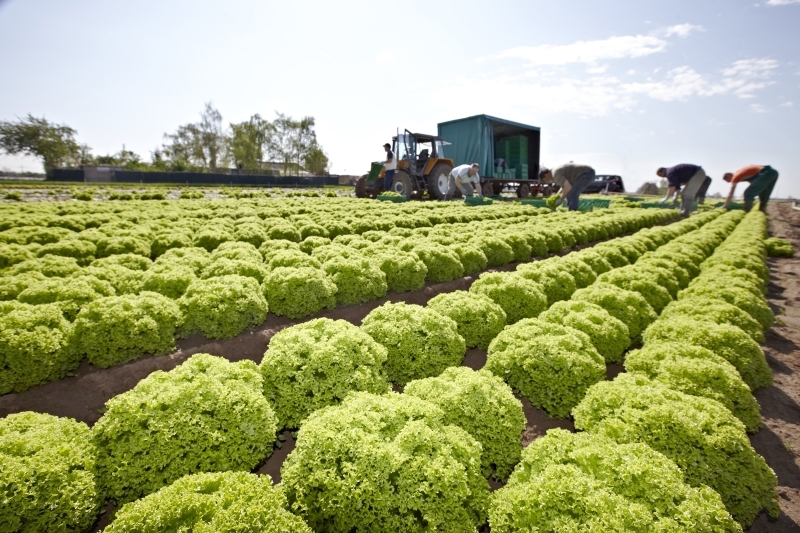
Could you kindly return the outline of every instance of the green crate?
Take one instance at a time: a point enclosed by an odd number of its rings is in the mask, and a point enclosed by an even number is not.
[[[611,200],[607,199],[603,199],[591,198],[593,199],[589,199],[594,207],[603,208],[609,208]]]
[[[472,197],[465,197],[463,202],[467,205],[472,206],[491,205],[493,202],[493,198],[486,198],[474,196]]]
[[[639,197],[625,196],[624,199],[631,202],[642,202],[645,200],[644,199]]]
[[[521,205],[528,205],[536,207],[543,207],[547,208],[548,207],[546,201],[547,200],[539,199],[525,199],[521,200]]]
[[[402,203],[407,201],[406,197],[402,196],[389,196],[379,195],[378,194],[377,199],[381,201],[386,201],[394,203]]]
[[[641,207],[644,208],[652,208],[673,209],[677,207],[673,205],[668,203],[652,202],[642,202]]]
[[[380,172],[383,168],[383,162],[374,162],[371,164],[371,168],[366,181],[372,181],[376,180],[379,176]]]

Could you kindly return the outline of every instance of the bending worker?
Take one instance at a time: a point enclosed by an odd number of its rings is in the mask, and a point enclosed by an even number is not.
[[[580,201],[579,198],[584,189],[595,179],[595,171],[591,166],[572,163],[567,163],[550,170],[546,169],[542,169],[539,174],[539,178],[544,182],[548,182],[553,181],[561,187],[561,194],[555,205],[560,205],[566,198],[568,209],[572,211],[578,210]]]
[[[682,188],[681,193],[681,203],[680,212],[681,216],[688,216],[693,209],[694,200],[707,177],[703,169],[699,166],[691,164],[679,164],[668,168],[662,167],[657,170],[657,175],[663,178],[667,178],[669,188],[666,197],[660,201],[663,203],[677,191]]]
[[[474,163],[472,164],[466,164],[455,167],[450,174],[450,189],[454,183],[455,187],[465,196],[471,197],[476,193],[481,196],[479,169],[479,164]]]
[[[731,184],[730,190],[723,207],[727,208],[731,202],[735,191],[736,186],[740,181],[749,182],[750,184],[744,193],[744,210],[748,212],[752,209],[753,203],[756,197],[760,199],[759,210],[764,211],[779,175],[777,171],[768,165],[764,166],[758,165],[749,165],[740,169],[734,173],[727,173],[723,176],[723,180]]]
[[[383,190],[390,191],[392,186],[397,164],[389,143],[383,144],[386,154],[386,160],[384,163],[384,170],[385,170]]]

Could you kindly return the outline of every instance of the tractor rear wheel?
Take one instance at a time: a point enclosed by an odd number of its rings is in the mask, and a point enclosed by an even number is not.
[[[413,182],[411,176],[406,172],[402,170],[398,170],[395,174],[391,188],[392,191],[401,195],[409,199],[411,198],[414,191]]]
[[[367,198],[366,184],[366,180],[367,176],[365,175],[357,179],[355,187],[355,193],[357,198]]]
[[[516,193],[517,191],[517,196],[520,198],[525,198],[529,197],[531,193],[529,185],[527,183],[523,183],[518,186]]]
[[[441,200],[448,200],[454,197],[456,189],[455,184],[450,184],[450,173],[454,168],[448,163],[441,162],[436,164],[426,178],[429,195],[432,199]]]

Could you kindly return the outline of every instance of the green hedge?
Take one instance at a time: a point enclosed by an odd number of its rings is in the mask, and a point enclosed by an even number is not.
[[[337,287],[330,279],[325,272],[319,269],[307,267],[280,267],[271,271],[264,280],[263,289],[270,311],[277,315],[295,319],[301,318],[315,314],[326,308],[330,310],[335,309]]]
[[[644,298],[637,292],[624,289],[606,283],[598,282],[588,287],[577,291],[572,295],[572,300],[589,302],[600,306],[615,318],[621,321],[628,327],[631,340],[635,342],[640,339],[642,332],[659,317]]]
[[[388,290],[399,292],[404,292],[421,289],[424,285],[428,270],[424,262],[414,252],[405,252],[388,248],[386,249],[378,249],[371,258],[386,276]]]
[[[374,264],[370,260],[363,258],[351,258],[337,257],[324,263],[323,268],[336,286],[336,302],[340,305],[353,305],[385,297],[388,288],[385,274]]]
[[[536,319],[525,319],[505,328],[490,344],[485,368],[501,378],[530,401],[534,406],[544,409],[553,417],[567,418],[571,409],[581,401],[587,389],[592,385],[605,378],[605,363],[587,335],[575,329]]]
[[[741,309],[724,301],[706,297],[699,296],[676,301],[667,306],[661,313],[661,318],[667,318],[675,316],[693,317],[700,320],[706,320],[721,324],[729,324],[738,327],[744,331],[759,345],[764,343],[765,339],[764,332],[758,322],[747,313]]]
[[[224,472],[220,473],[200,473],[186,476],[142,499],[125,505],[116,514],[113,521],[104,531],[108,533],[162,533],[166,531],[191,531],[199,533],[226,532],[249,533],[312,533],[311,529],[298,517],[293,515],[287,510],[285,497],[279,489],[273,488],[269,476],[259,476],[242,472]]]
[[[735,367],[744,380],[752,390],[772,385],[772,373],[766,362],[764,354],[759,345],[740,328],[727,324],[719,324],[696,317],[676,316],[660,319],[649,327],[642,337],[645,344],[661,341],[670,341],[679,339],[683,342],[700,346],[706,348],[725,359]]]
[[[681,342],[659,342],[654,344],[647,344],[644,348],[630,352],[625,359],[625,367],[628,372],[639,372],[673,389],[695,396],[710,398],[721,403],[744,424],[748,432],[755,433],[761,426],[760,408],[750,389],[742,379],[736,368],[723,358],[702,347]]]
[[[547,298],[547,306],[551,306],[558,301],[569,299],[575,291],[577,287],[575,279],[570,272],[549,261],[542,261],[518,265],[516,272],[519,276],[537,283]]]
[[[552,429],[544,437],[536,440],[524,450],[522,460],[513,473],[508,484],[492,495],[489,520],[493,533],[519,533],[532,531],[531,526],[535,524],[535,531],[637,531],[693,531],[739,533],[742,529],[730,516],[717,493],[705,486],[694,488],[685,483],[683,474],[670,459],[645,445],[636,443],[618,444],[612,440],[598,435],[583,433],[573,434],[561,429]]]
[[[547,298],[540,285],[515,273],[502,272],[488,272],[480,275],[479,279],[472,283],[469,292],[484,295],[490,298],[505,311],[507,323],[512,324],[525,318],[534,318],[547,308]]]
[[[274,407],[281,427],[297,428],[309,414],[321,408],[339,403],[352,391],[364,391],[380,394],[388,391],[389,387],[384,366],[388,358],[386,349],[357,327],[343,320],[332,320],[321,318],[287,328],[273,336],[259,368],[264,382],[264,395]]]
[[[248,361],[234,363],[206,354],[197,354],[170,372],[156,371],[141,381],[131,390],[114,397],[106,403],[107,411],[93,428],[93,439],[98,451],[97,467],[104,494],[115,502],[125,503],[156,491],[187,474],[216,471],[249,471],[268,456],[276,439],[277,418],[263,395],[262,379],[254,362]]]
[[[388,302],[370,312],[363,320],[361,329],[387,350],[388,356],[386,368],[389,380],[403,387],[408,381],[439,375],[446,367],[461,365],[466,352],[465,339],[458,333],[456,322],[432,309],[410,304]]]
[[[25,304],[16,303],[4,312],[0,321],[0,394],[23,391],[35,385],[61,378],[68,372],[78,367],[81,358],[77,356],[72,343],[73,326],[64,317],[59,307],[53,304],[33,306]]]
[[[32,412],[22,412],[0,419],[0,516],[0,532],[81,532],[90,530],[98,513],[102,500],[95,476],[95,450],[91,442],[91,430],[84,424],[70,419]]]
[[[258,325],[264,322],[268,309],[267,302],[259,285],[254,278],[235,275],[229,275],[194,281],[178,301],[185,320],[181,328],[183,333],[200,333],[208,338],[221,339],[234,337],[249,327]]]
[[[545,322],[551,322],[576,329],[588,335],[593,345],[607,363],[618,363],[622,361],[622,354],[630,345],[629,329],[626,325],[598,305],[584,301],[570,300],[572,301],[558,302],[540,315],[539,319]]]
[[[493,467],[496,479],[506,479],[519,460],[521,452],[521,434],[527,424],[520,401],[515,398],[511,389],[499,378],[485,370],[476,372],[466,367],[449,367],[440,376],[408,382],[403,393],[431,402],[443,411],[447,422],[458,426],[466,431],[482,445],[481,462],[484,476],[491,475]]]
[[[443,293],[429,300],[427,306],[443,315],[456,321],[458,333],[465,339],[466,348],[478,348],[486,350],[491,341],[503,328],[506,324],[506,313],[502,308],[487,296],[480,294],[463,291],[456,291],[448,293]]]
[[[182,264],[177,262],[156,264],[142,275],[142,290],[154,292],[161,294],[172,299],[179,299],[185,292],[189,285],[197,279],[195,271],[191,266]]]
[[[749,526],[761,510],[766,508],[773,517],[779,515],[778,496],[775,490],[777,478],[761,456],[752,448],[744,430],[744,425],[722,405],[715,401],[685,394],[653,382],[643,375],[622,373],[613,382],[600,382],[590,389],[585,398],[573,411],[576,427],[594,434],[607,436],[621,443],[641,442],[672,459],[683,471],[689,484],[694,487],[707,485],[718,492],[730,513],[744,527]]]
[[[458,254],[446,246],[433,242],[423,242],[425,243],[415,245],[412,251],[416,253],[425,264],[428,270],[426,276],[426,280],[438,283],[450,281],[462,277],[466,271],[461,263]]]
[[[61,309],[65,317],[73,322],[79,311],[93,301],[106,296],[111,296],[115,294],[113,286],[108,282],[92,276],[80,276],[65,279],[53,278],[31,285],[19,294],[17,298],[20,302],[34,305],[55,304]]]
[[[75,322],[75,349],[79,355],[86,356],[93,365],[102,368],[106,368],[136,359],[145,354],[162,355],[175,350],[175,332],[183,320],[178,304],[161,294],[146,291],[136,295],[113,296],[99,299],[89,304],[78,316]]]
[[[791,242],[785,239],[777,238],[769,238],[764,241],[766,247],[768,256],[773,257],[794,257],[794,249]]]
[[[481,445],[461,428],[445,424],[442,411],[430,403],[410,396],[391,393],[381,396],[364,393],[352,393],[339,406],[324,408],[311,415],[298,433],[296,447],[282,467],[282,486],[292,511],[303,517],[313,530],[345,533],[365,528],[374,531],[422,532],[427,531],[474,531],[485,522],[489,495],[488,484],[481,474]]]

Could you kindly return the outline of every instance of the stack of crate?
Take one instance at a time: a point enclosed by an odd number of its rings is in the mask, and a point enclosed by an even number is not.
[[[498,140],[495,144],[495,158],[500,157],[504,159],[508,167],[508,172],[501,176],[508,179],[528,179],[528,139],[524,136],[514,136]]]

